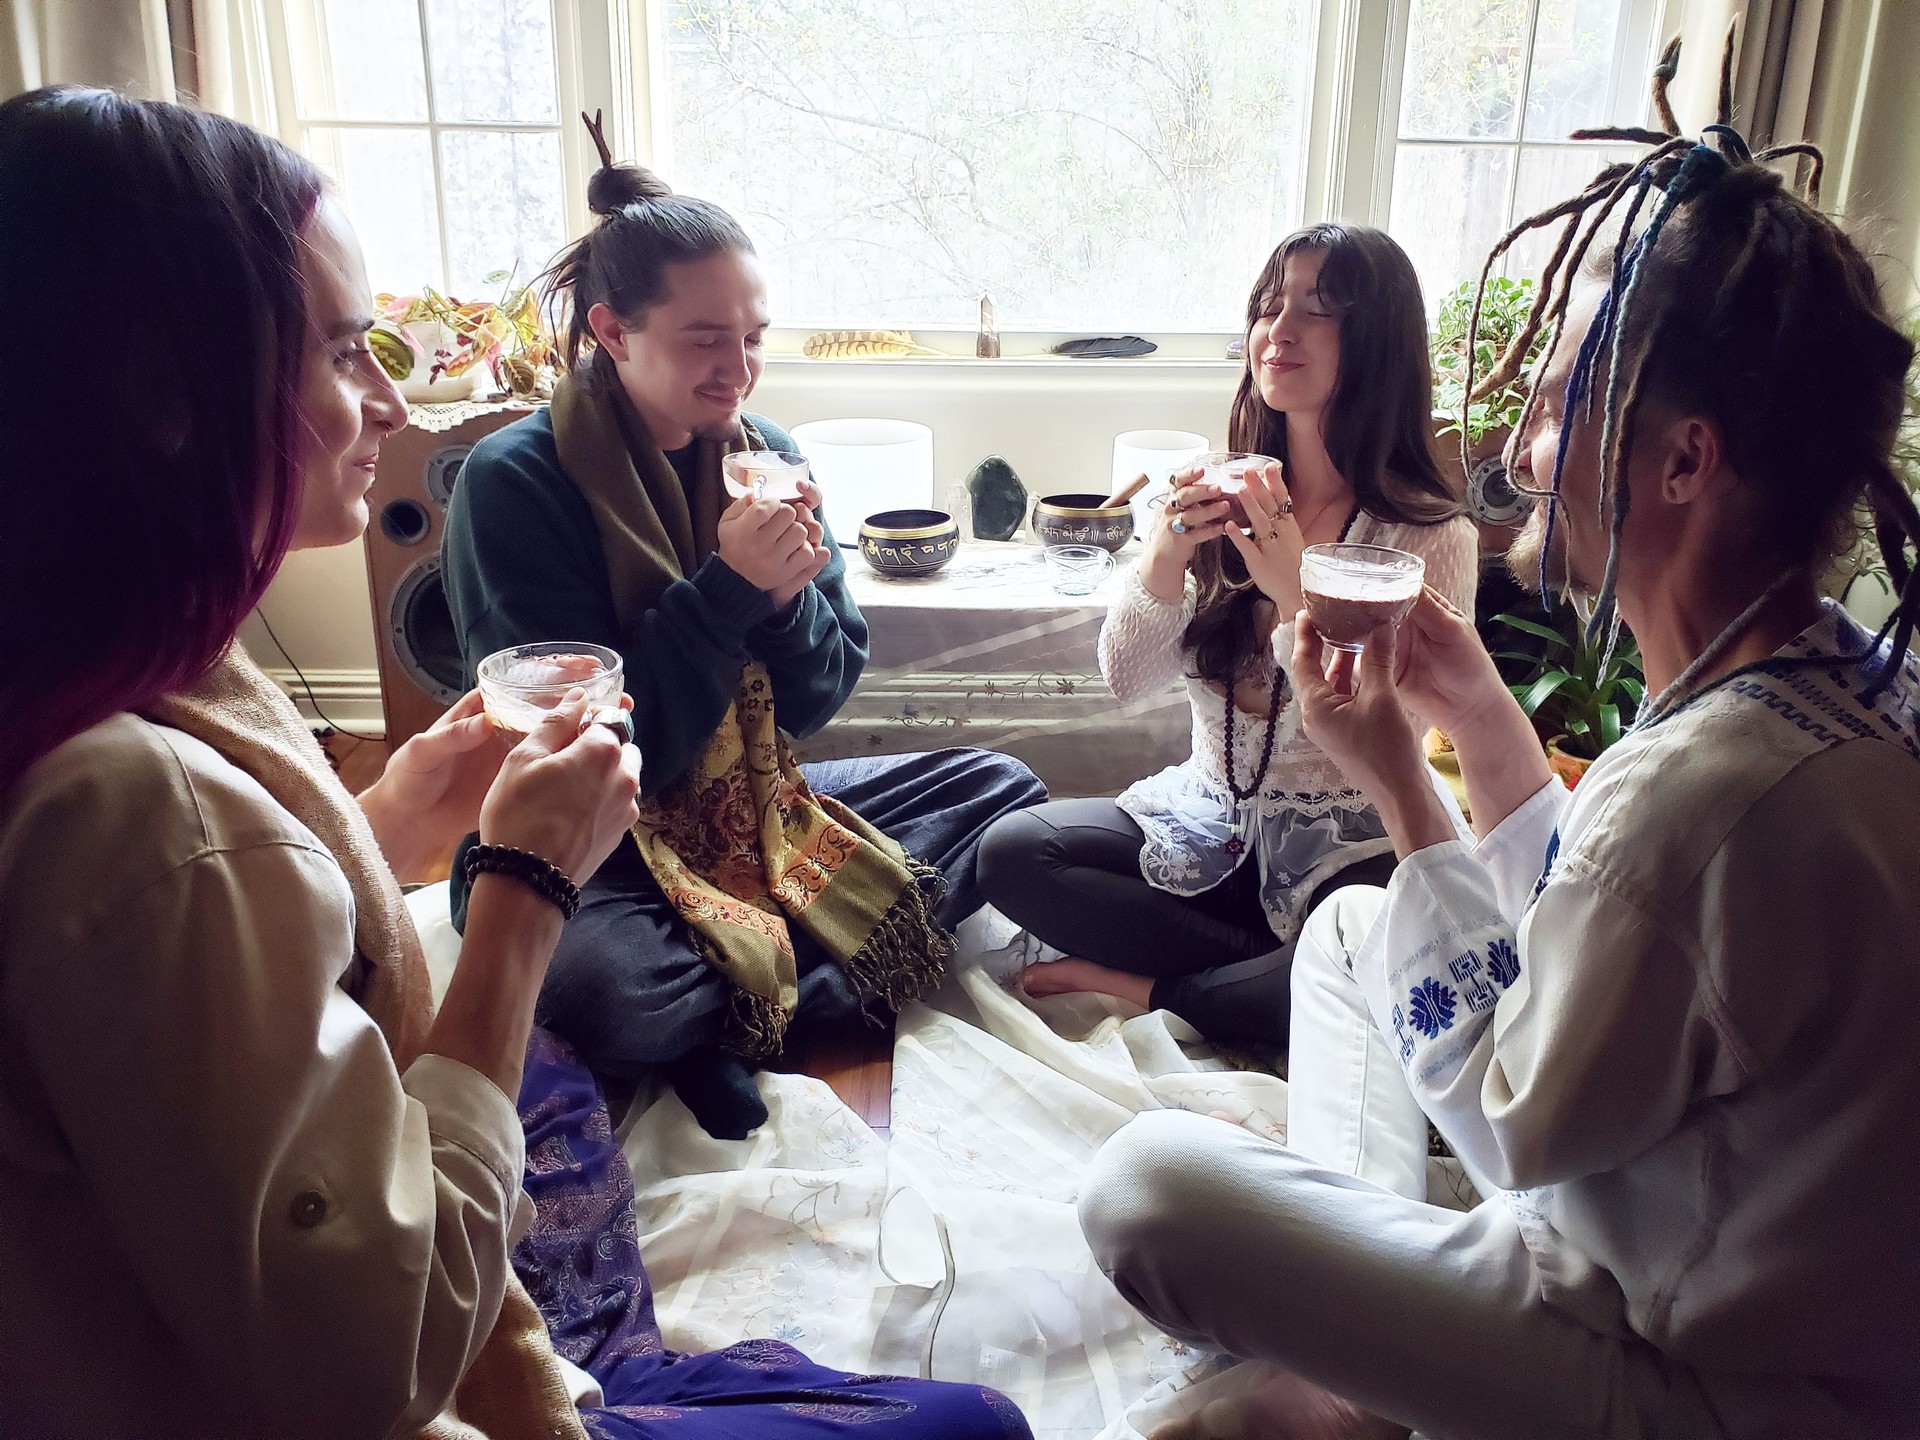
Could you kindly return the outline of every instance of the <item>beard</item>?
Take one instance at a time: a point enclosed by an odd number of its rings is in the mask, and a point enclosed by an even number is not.
[[[710,421],[695,426],[692,433],[696,439],[725,442],[734,438],[740,433],[740,424],[737,411],[735,415],[723,421]]]
[[[1514,580],[1528,593],[1547,598],[1541,589],[1541,560],[1543,549],[1547,549],[1547,519],[1553,502],[1543,498],[1537,503],[1506,552],[1506,564]],[[1547,553],[1546,580],[1549,592],[1564,594],[1573,588],[1566,557],[1566,525],[1558,522],[1554,527],[1551,546]]]

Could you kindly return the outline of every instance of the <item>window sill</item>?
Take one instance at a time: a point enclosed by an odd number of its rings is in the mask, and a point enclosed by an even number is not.
[[[1239,359],[1150,355],[1142,357],[1091,359],[1050,355],[1006,356],[990,359],[967,356],[911,356],[825,359],[793,354],[768,354],[765,362],[768,369],[791,375],[810,370],[823,374],[852,372],[903,371],[958,376],[966,374],[1002,378],[1015,374],[1041,372],[1050,374],[1083,373],[1090,375],[1237,375],[1244,367]]]

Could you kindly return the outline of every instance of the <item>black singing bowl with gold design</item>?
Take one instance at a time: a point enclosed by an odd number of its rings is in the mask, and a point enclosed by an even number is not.
[[[960,533],[957,521],[947,512],[930,509],[905,509],[881,512],[867,517],[860,527],[859,549],[866,562],[883,575],[901,578],[931,576],[949,562],[959,547]]]
[[[1134,534],[1134,523],[1130,507],[1124,504],[1108,508],[1102,508],[1103,495],[1084,493],[1064,493],[1041,497],[1034,505],[1031,526],[1036,539],[1042,546],[1060,544],[1088,544],[1113,552],[1120,550]]]

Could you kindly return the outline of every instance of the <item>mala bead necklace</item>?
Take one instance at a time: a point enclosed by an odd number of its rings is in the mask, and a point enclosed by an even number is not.
[[[1271,690],[1260,757],[1256,773],[1244,789],[1235,779],[1235,721],[1234,684],[1226,687],[1224,734],[1225,745],[1223,770],[1227,785],[1237,803],[1226,847],[1227,854],[1237,857],[1245,851],[1245,843],[1241,835],[1240,806],[1256,798],[1268,773],[1287,687],[1284,677],[1276,670]]]

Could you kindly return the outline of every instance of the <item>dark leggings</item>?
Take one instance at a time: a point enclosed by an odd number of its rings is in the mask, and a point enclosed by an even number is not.
[[[1137,822],[1110,799],[1071,799],[1042,804],[996,820],[981,842],[977,871],[983,894],[998,910],[1051,946],[1104,966],[1153,979],[1152,1005],[1178,1015],[1210,1040],[1274,1055],[1287,1049],[1293,943],[1278,943],[1261,904],[1259,866],[1249,860],[1213,889],[1188,897],[1157,889],[1144,879],[1138,862],[1145,838]],[[1309,898],[1309,911],[1335,889],[1354,884],[1385,885],[1395,862],[1390,854],[1357,862],[1322,881]]]

